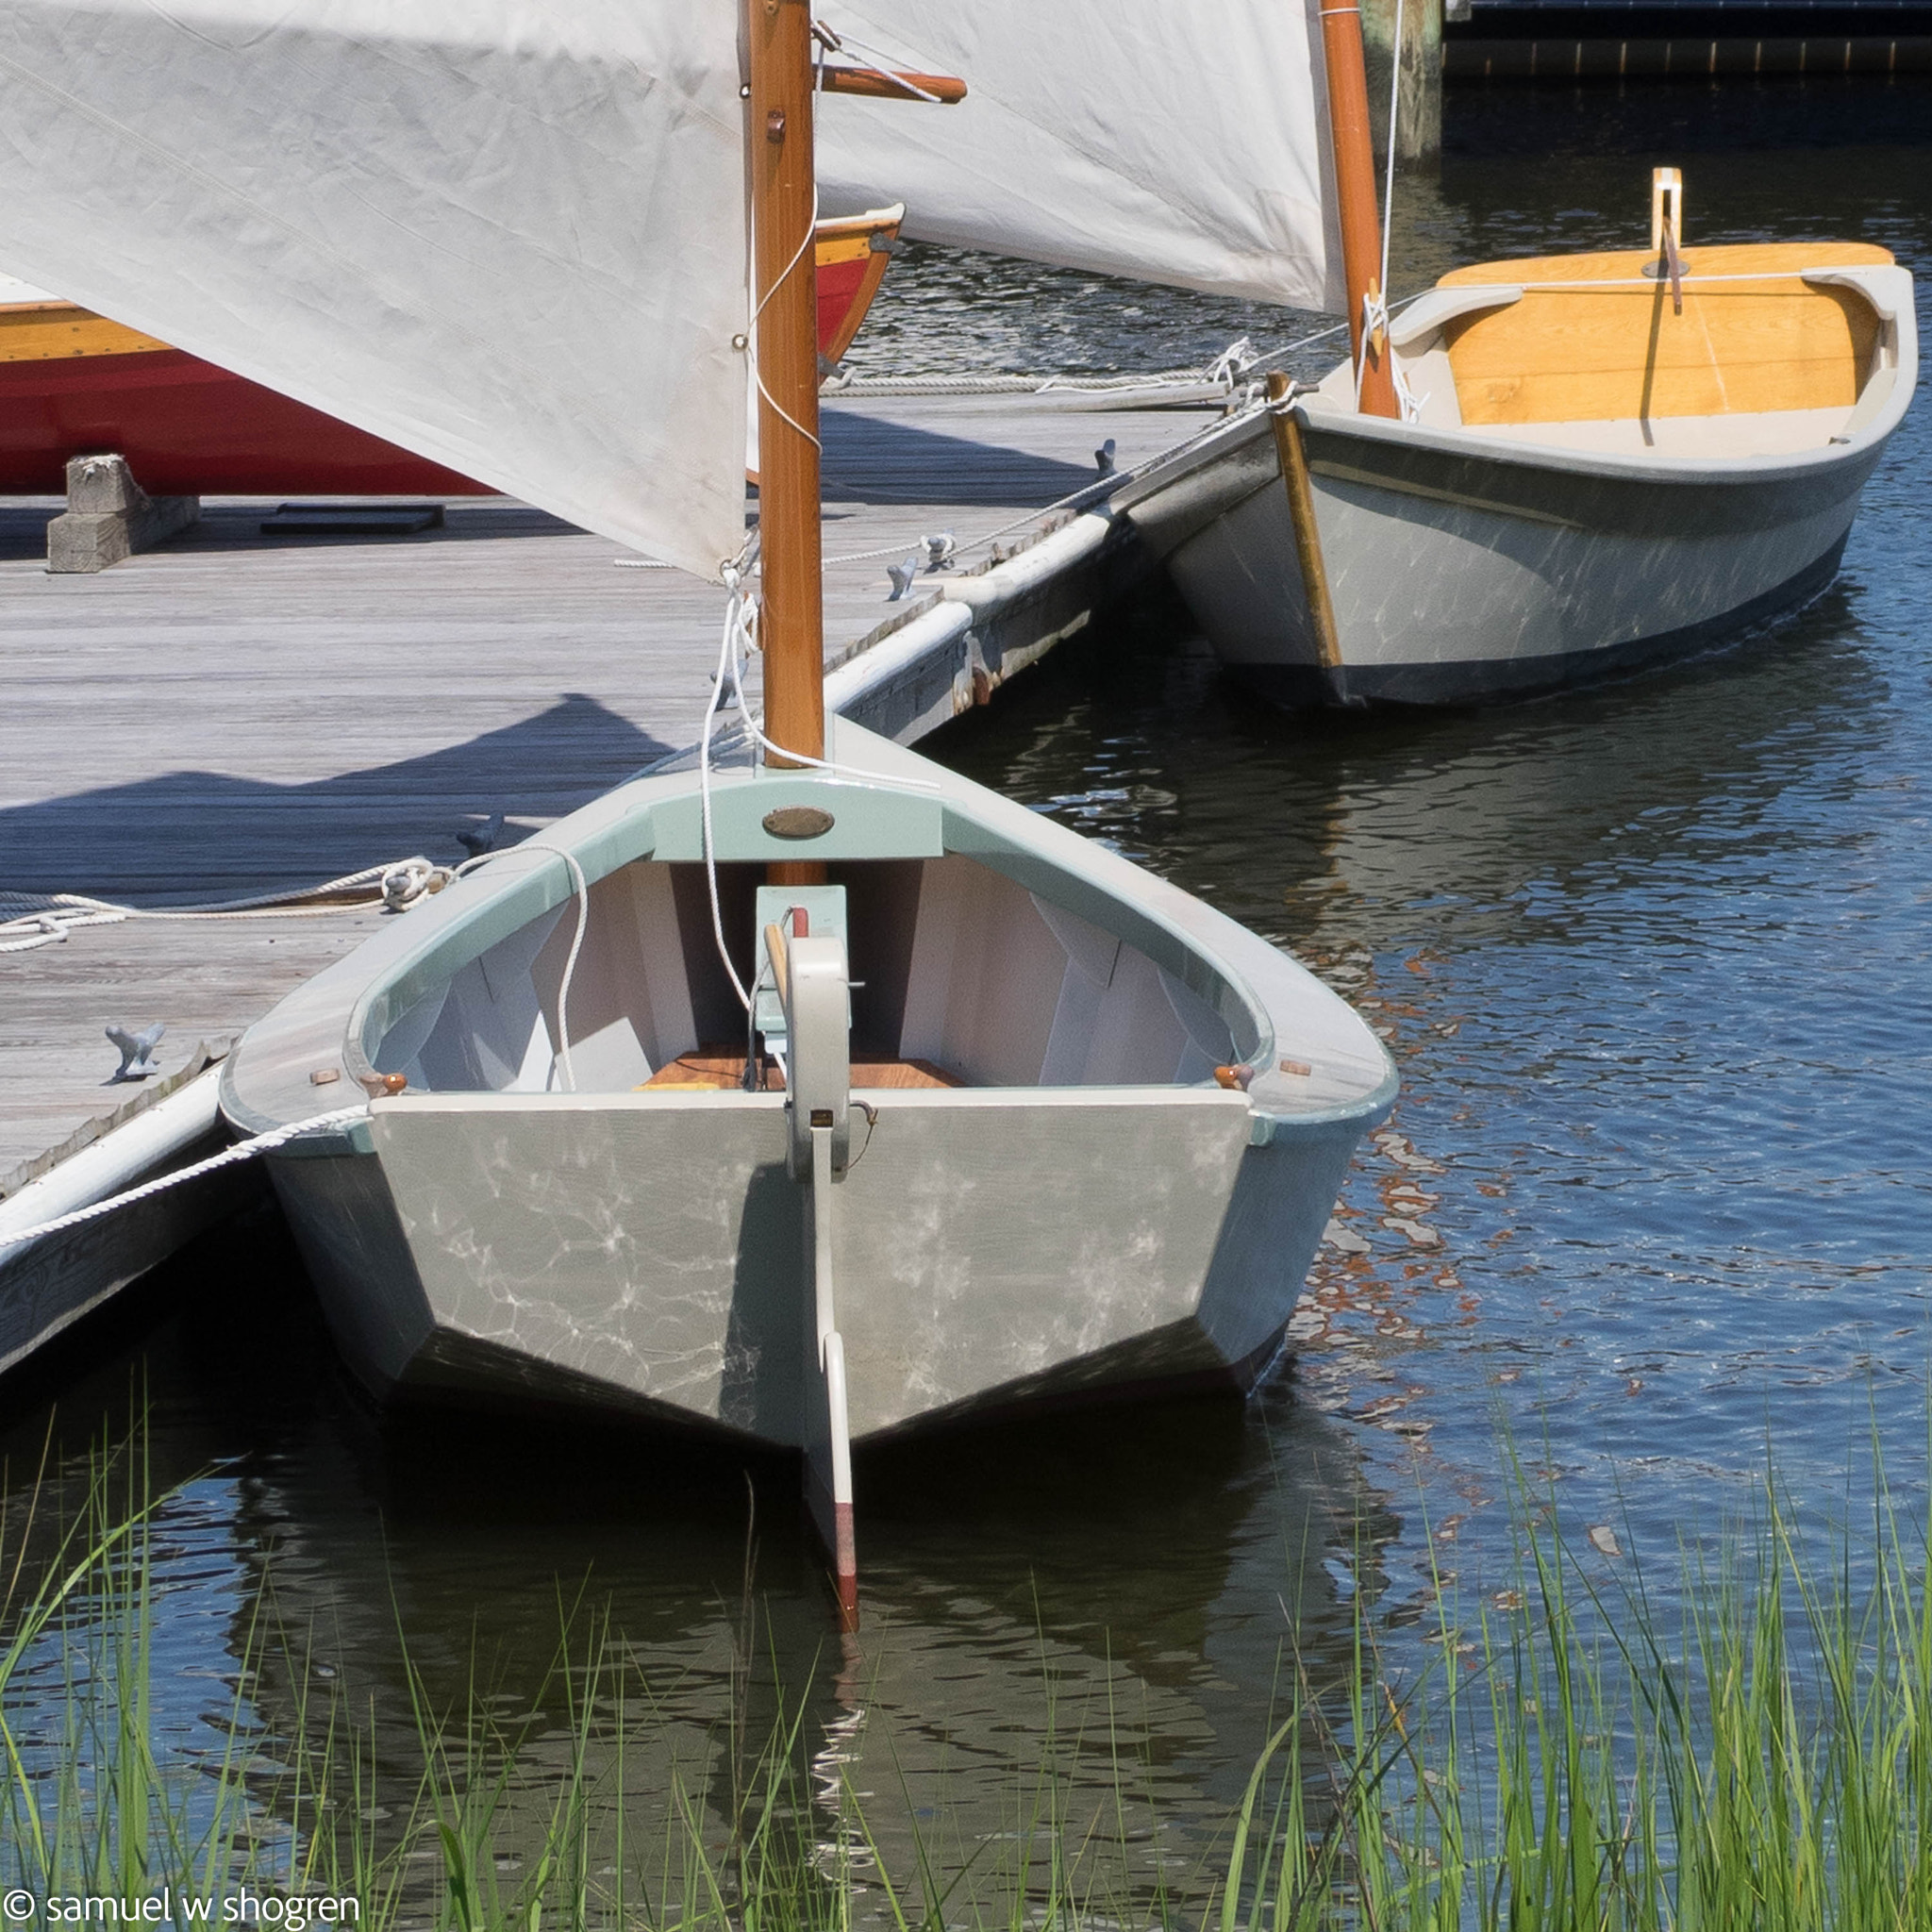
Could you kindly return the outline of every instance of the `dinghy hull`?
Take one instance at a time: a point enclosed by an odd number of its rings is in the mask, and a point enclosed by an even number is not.
[[[1274,1357],[1357,1141],[1389,1112],[1396,1084],[1387,1053],[1357,1014],[1274,947],[1184,894],[1033,814],[835,719],[837,754],[872,769],[868,783],[759,771],[713,775],[710,812],[724,931],[750,933],[752,896],[770,860],[798,847],[767,828],[812,801],[828,886],[849,915],[853,1025],[885,1047],[852,1054],[851,1158],[830,1191],[829,1251],[854,1441],[1001,1412],[1202,1385],[1248,1386]],[[814,1188],[788,1167],[789,1097],[716,1074],[746,1023],[719,963],[696,791],[688,773],[641,779],[544,833],[579,861],[585,889],[545,850],[513,848],[329,969],[249,1032],[225,1071],[224,1110],[242,1132],[291,1124],[359,1083],[377,1091],[366,1119],[314,1133],[270,1155],[270,1170],[346,1361],[386,1398],[598,1409],[790,1449],[807,1445],[809,1365],[799,1337],[815,1291]]]
[[[110,452],[125,455],[142,486],[154,494],[282,493],[480,495],[494,489],[121,324],[0,275],[0,494],[58,494],[66,489],[65,465],[73,457]],[[820,355],[838,362],[856,338],[890,264],[905,208],[899,205],[817,225],[815,257]]]
[[[1546,692],[1711,651],[1802,606],[1833,581],[1865,487],[1910,398],[1917,371],[1909,275],[1881,261],[1791,280],[1790,302],[1851,311],[1860,325],[1841,328],[1847,368],[1829,406],[1799,408],[1828,393],[1808,368],[1772,409],[1711,413],[1703,366],[1646,375],[1640,357],[1632,394],[1651,398],[1673,377],[1684,413],[1550,422],[1533,416],[1559,390],[1553,375],[1515,410],[1478,403],[1524,386],[1467,376],[1464,400],[1481,420],[1461,421],[1450,342],[1471,315],[1523,301],[1523,290],[1445,285],[1396,329],[1396,347],[1424,405],[1420,422],[1396,422],[1356,414],[1346,367],[1292,405],[1314,532],[1299,528],[1282,465],[1296,459],[1266,410],[1232,421],[1115,498],[1157,551],[1222,660],[1237,677],[1282,706],[1461,705]],[[1577,408],[1637,408],[1618,391]]]
[[[1783,476],[1694,478],[1666,465],[1602,469],[1555,464],[1529,451],[1478,446],[1474,436],[1402,434],[1398,425],[1335,420],[1308,410],[1303,427],[1340,650],[1337,662],[1323,663],[1270,431],[1264,425],[1228,463],[1254,485],[1168,559],[1174,581],[1229,671],[1281,706],[1441,706],[1524,696],[1592,682],[1713,649],[1803,605],[1833,581],[1877,448]]]
[[[804,1439],[798,1309],[811,1290],[810,1226],[786,1166],[781,1096],[405,1096],[375,1105],[369,1151],[275,1162],[275,1184],[345,1357],[366,1385],[388,1398],[588,1407],[796,1448]],[[1219,1091],[1149,1095],[1074,1090],[1015,1098],[970,1091],[929,1094],[878,1093],[872,1142],[837,1192],[835,1254],[856,1441],[1001,1411],[1196,1387],[1246,1388],[1273,1360],[1360,1130],[1357,1121],[1315,1123],[1253,1147],[1246,1097]]]

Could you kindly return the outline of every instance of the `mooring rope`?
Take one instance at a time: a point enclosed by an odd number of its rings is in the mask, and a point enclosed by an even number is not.
[[[1346,331],[1347,323],[1338,323],[1238,363],[1230,362],[1231,351],[1224,351],[1208,371],[1164,372],[1151,376],[1088,378],[1027,375],[1024,376],[875,378],[879,386],[865,392],[883,395],[893,383],[935,385],[929,388],[906,388],[908,394],[1038,392],[1057,389],[1106,394],[1108,383],[1124,389],[1144,388],[1174,375],[1198,385],[1214,384],[1237,414],[1257,405],[1260,388],[1254,375],[1271,365]],[[1131,465],[1093,480],[1047,506],[1028,509],[998,526],[955,545],[953,559],[993,545],[1002,538],[1045,518],[1113,491],[1194,445],[1219,424],[1196,430]],[[904,536],[866,551],[827,556],[821,560],[827,566],[868,561],[900,554],[924,541],[923,534]],[[622,557],[612,559],[617,568],[667,571],[675,567],[654,558]],[[1419,297],[1408,297],[1391,307],[1398,310]],[[824,393],[835,395],[854,391],[832,387]]]
[[[238,1143],[215,1155],[135,1188],[20,1231],[0,1233],[0,1249],[22,1245],[87,1223],[216,1171],[273,1151],[307,1134],[331,1130],[368,1117],[367,1103],[281,1126]]]
[[[72,930],[129,921],[213,921],[309,918],[378,908],[399,910],[443,888],[458,872],[419,856],[365,868],[320,885],[231,900],[170,908],[143,908],[72,893],[37,894],[0,889],[0,954],[16,953],[64,941]]]

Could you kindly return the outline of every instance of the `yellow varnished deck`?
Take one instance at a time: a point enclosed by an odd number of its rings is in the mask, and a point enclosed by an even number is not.
[[[52,302],[0,306],[0,363],[148,353],[168,349],[170,345],[70,303]]]
[[[1524,287],[1520,303],[1450,322],[1443,331],[1463,422],[1474,425],[1728,414],[1850,407],[1871,369],[1878,319],[1857,292],[1803,281],[1807,270],[1890,264],[1890,253],[1875,245],[1827,242],[1711,246],[1686,250],[1682,314],[1674,313],[1669,285],[1643,276],[1649,250],[1488,262],[1443,275],[1441,288],[1500,284]]]

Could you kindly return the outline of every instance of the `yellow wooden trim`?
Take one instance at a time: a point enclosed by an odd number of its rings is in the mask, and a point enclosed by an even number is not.
[[[0,363],[116,356],[163,351],[173,346],[68,303],[44,303],[0,307]]]
[[[817,264],[823,266],[859,259],[872,252],[870,233],[856,237],[828,239],[822,237],[816,241],[814,252]]]
[[[1879,322],[1855,290],[1811,286],[1799,277],[1805,269],[1888,264],[1890,252],[1865,243],[1775,243],[1706,247],[1686,252],[1682,313],[1675,312],[1668,283],[1637,279],[1650,256],[1641,250],[1489,263],[1446,275],[1439,286],[1524,285],[1521,302],[1447,323],[1443,333],[1463,422],[1473,425],[1746,413],[1852,406],[1872,366]],[[1633,286],[1539,288],[1534,284],[1613,282],[1627,276]],[[1715,278],[1759,275],[1762,280]]]

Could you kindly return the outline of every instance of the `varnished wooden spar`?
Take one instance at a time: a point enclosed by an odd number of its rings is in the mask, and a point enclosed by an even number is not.
[[[937,104],[952,105],[963,100],[967,92],[966,82],[955,76],[828,65],[820,70],[820,88],[824,92],[883,99],[914,100],[924,98]]]
[[[1341,235],[1352,355],[1360,373],[1360,408],[1363,414],[1399,418],[1387,335],[1383,331],[1363,343],[1364,301],[1371,294],[1385,295],[1380,287],[1380,239],[1359,8],[1346,0],[1324,0],[1321,13],[1339,217]]]
[[[750,100],[749,131],[757,301],[756,351],[759,379],[760,613],[766,733],[774,744],[812,760],[824,758],[824,724],[816,267],[810,241],[816,208],[813,131],[813,36],[809,0],[750,0],[748,14]],[[918,96],[881,72],[828,68],[818,77],[831,90],[916,101]],[[950,77],[910,75],[902,79],[946,103],[964,98],[965,84]],[[821,884],[822,865],[788,861],[769,868],[774,884]]]
[[[809,0],[750,0],[748,25],[751,112],[748,125],[753,207],[760,487],[759,636],[762,649],[765,731],[774,744],[812,760],[823,758],[824,743],[815,265],[809,242],[815,208]],[[824,883],[822,863],[791,861],[769,867],[771,883],[804,886]]]

